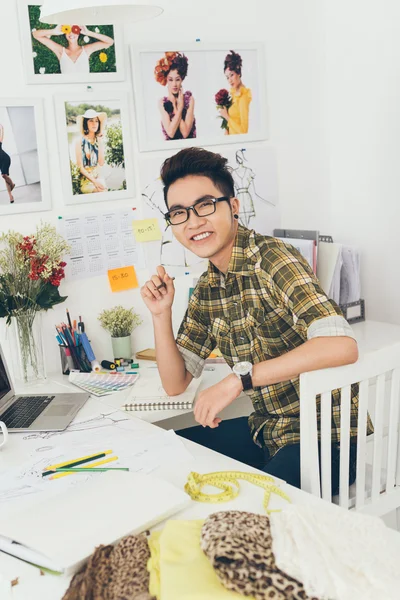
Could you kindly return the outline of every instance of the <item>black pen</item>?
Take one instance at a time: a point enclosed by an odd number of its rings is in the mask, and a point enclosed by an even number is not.
[[[163,282],[158,286],[156,286],[157,291],[158,290],[162,288],[163,287],[167,288],[165,287],[167,287],[165,282]],[[170,278],[173,280],[175,280],[175,277]]]

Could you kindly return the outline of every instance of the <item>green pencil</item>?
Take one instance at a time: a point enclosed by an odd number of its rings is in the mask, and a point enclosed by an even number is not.
[[[68,473],[81,472],[96,472],[117,471],[129,471],[129,468],[95,468],[83,467],[81,468],[58,468],[54,470],[57,473],[65,473],[70,472]]]

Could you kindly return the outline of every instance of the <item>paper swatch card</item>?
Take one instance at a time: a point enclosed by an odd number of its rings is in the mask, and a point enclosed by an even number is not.
[[[126,374],[117,374],[111,375],[107,374],[83,373],[71,372],[69,376],[69,382],[84,390],[92,395],[99,397],[107,395],[117,391],[121,391],[133,385],[139,377],[138,373],[130,375]]]

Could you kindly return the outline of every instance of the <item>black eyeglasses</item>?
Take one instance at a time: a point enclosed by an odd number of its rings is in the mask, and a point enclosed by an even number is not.
[[[164,214],[164,216],[168,224],[172,226],[182,224],[189,219],[189,211],[192,210],[199,217],[205,217],[215,213],[217,202],[229,201],[230,197],[223,196],[218,198],[205,198],[188,207],[181,207],[173,209]]]

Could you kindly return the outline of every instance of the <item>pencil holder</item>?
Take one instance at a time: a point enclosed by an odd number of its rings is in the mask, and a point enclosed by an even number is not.
[[[72,354],[70,349],[66,346],[59,346],[60,350],[60,354],[62,373],[68,376],[72,369],[77,370],[81,372],[91,372],[92,368],[90,363],[88,360],[84,350],[81,345],[74,347],[74,351],[76,358]]]

